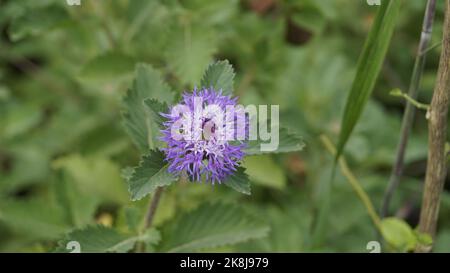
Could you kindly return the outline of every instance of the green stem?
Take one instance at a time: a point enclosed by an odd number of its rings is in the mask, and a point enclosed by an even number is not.
[[[154,216],[155,214],[160,201],[161,196],[164,190],[164,187],[158,187],[152,197],[149,204],[148,210],[145,216],[145,221],[143,227],[139,232],[141,235],[149,228],[150,228],[153,222]],[[146,247],[145,243],[141,242],[136,245],[136,251],[141,253],[145,252],[146,248]]]
[[[408,102],[413,105],[417,108],[419,109],[428,111],[429,109],[429,105],[427,104],[421,103],[416,100],[415,99],[410,97],[408,94],[404,93],[400,90],[398,89],[394,89],[396,90],[391,91],[390,95],[404,98]]]
[[[376,211],[374,206],[366,192],[364,190],[355,176],[351,171],[344,157],[340,156],[338,160],[339,165],[343,175],[344,175],[351,186],[365,207],[369,215],[375,226],[381,234],[381,220]],[[335,147],[327,136],[323,135],[320,138],[326,149],[335,157],[337,151]]]
[[[438,42],[434,44],[428,48],[423,51],[422,54],[427,54],[429,52],[442,45],[442,42]]]
[[[147,212],[145,221],[144,230],[149,229],[147,228],[151,227],[156,210],[158,206],[161,196],[164,190],[164,187],[158,187],[155,192],[152,198]]]

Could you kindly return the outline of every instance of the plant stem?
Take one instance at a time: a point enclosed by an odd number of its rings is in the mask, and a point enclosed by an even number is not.
[[[362,187],[359,182],[355,176],[351,171],[344,157],[340,155],[339,160],[339,164],[343,175],[345,176],[365,207],[374,224],[381,234],[381,220],[376,211],[369,197]],[[320,138],[322,142],[328,151],[335,157],[337,151],[335,147],[327,136],[323,135]]]
[[[156,210],[159,204],[160,199],[162,194],[164,190],[164,187],[157,187],[150,201],[147,213],[145,217],[145,221],[143,229],[141,232],[142,234],[146,230],[151,227]],[[154,145],[153,140],[151,136],[151,132],[152,128],[147,120],[146,124],[147,122],[148,137],[147,142],[148,140],[148,145],[150,149],[155,149]],[[137,246],[137,250],[140,252],[145,252],[146,246],[143,242]]]
[[[152,224],[153,219],[160,200],[162,194],[164,190],[164,188],[162,187],[158,187],[155,192],[151,200],[147,213],[145,221],[144,229],[148,229]]]
[[[409,101],[407,101],[402,123],[400,138],[397,149],[395,162],[391,174],[384,196],[380,214],[383,219],[388,213],[390,202],[395,191],[398,186],[403,171],[405,154],[414,117],[415,109],[414,105]],[[426,53],[430,44],[435,12],[436,6],[436,0],[428,0],[424,18],[420,41],[414,67],[408,93],[408,95],[411,99],[416,100],[418,95],[419,86],[421,81],[426,59]]]
[[[164,187],[158,187],[153,195],[153,196],[150,201],[147,213],[145,217],[145,222],[143,227],[144,228],[139,231],[140,234],[143,234],[147,229],[151,227],[155,213],[159,203]],[[144,242],[139,242],[136,246],[135,251],[136,249],[136,252],[144,253],[146,250],[146,246]]]
[[[426,175],[419,226],[420,232],[429,234],[434,237],[436,231],[440,202],[440,198],[443,188],[447,172],[447,159],[446,155],[447,121],[448,109],[450,101],[450,0],[446,0],[446,7],[443,38],[443,45],[437,77],[437,80],[429,112],[429,132],[428,159]],[[418,252],[427,252],[431,250],[431,247],[420,246],[415,250]]]
[[[394,89],[396,90],[391,91],[390,95],[403,98],[414,106],[419,109],[428,111],[429,107],[429,105],[422,103],[421,103],[414,99],[410,97],[409,96],[408,94],[404,93],[400,90],[398,89]]]
[[[425,50],[423,53],[424,54],[428,53],[428,52],[433,50],[442,45],[442,42],[437,42],[439,43],[436,43]]]

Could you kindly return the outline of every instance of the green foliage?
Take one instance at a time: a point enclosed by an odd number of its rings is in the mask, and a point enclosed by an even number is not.
[[[450,242],[450,233],[447,229],[446,231],[442,232],[438,235],[436,239],[436,243],[433,248],[433,251],[437,253],[448,253],[448,246]]]
[[[123,113],[124,123],[128,133],[138,147],[142,152],[146,152],[150,148],[154,148],[155,143],[157,140],[157,126],[144,106],[144,100],[148,98],[155,98],[165,102],[172,102],[172,96],[170,88],[162,80],[160,73],[149,65],[140,64],[136,68],[136,77],[131,88],[123,99],[124,112]]]
[[[410,251],[414,250],[418,244],[423,245],[432,245],[432,240],[431,236],[427,234],[423,234],[417,231],[412,229],[406,222],[398,218],[391,217],[383,219],[381,225],[383,238],[386,240],[390,247],[397,251],[403,252]]]
[[[212,87],[215,90],[221,90],[224,95],[233,95],[233,82],[235,75],[234,70],[227,60],[224,61],[220,61],[209,65],[204,74],[201,80],[200,86],[208,88]]]
[[[128,185],[128,189],[131,195],[131,199],[134,201],[138,200],[151,193],[158,187],[167,186],[175,182],[175,178],[167,171],[167,165],[164,161],[164,153],[158,150],[151,150],[148,155],[144,155],[141,160],[139,166],[134,168],[133,172],[127,180]]]
[[[37,36],[42,34],[51,29],[56,27],[64,22],[67,18],[67,13],[65,9],[60,6],[48,5],[50,6],[35,7],[31,7],[25,8],[19,12],[20,16],[19,14],[15,19],[9,29],[9,35],[13,41],[17,41],[24,38],[28,36]]]
[[[375,21],[368,35],[362,52],[358,62],[357,71],[348,98],[341,124],[341,132],[338,140],[336,159],[340,156],[357,122],[360,117],[365,105],[373,90],[387,52],[396,24],[401,5],[402,0],[394,0],[392,1],[383,1],[381,6],[376,16]]]
[[[245,169],[241,167],[238,167],[236,172],[225,181],[224,180],[224,184],[228,186],[241,193],[249,195],[251,194],[251,190],[250,181],[247,174],[245,173]]]
[[[18,233],[27,238],[52,239],[58,238],[65,230],[68,226],[64,218],[64,211],[54,203],[43,199],[32,199],[34,200],[18,201],[3,200],[0,204],[0,220],[12,228]]]
[[[209,34],[207,30],[197,30],[193,31],[189,30],[187,25],[186,29],[179,33],[179,37],[174,37],[174,41],[168,49],[167,54],[167,59],[170,65],[180,79],[182,83],[192,86],[197,83],[201,77],[205,67],[211,62],[212,56],[216,49],[215,41],[215,37]]]
[[[261,156],[250,156],[245,158],[244,165],[246,167],[246,171],[249,176],[250,180],[256,183],[277,189],[283,189],[286,185],[286,177],[285,177],[282,169],[273,161],[269,155],[263,155]]]
[[[400,219],[396,218],[384,218],[381,223],[382,227],[382,234],[384,239],[393,247],[402,251],[413,250],[416,244],[416,240],[413,231],[407,223]]]
[[[296,134],[289,132],[286,128],[280,127],[279,132],[279,143],[277,149],[274,151],[261,151],[261,144],[265,142],[260,139],[254,140],[249,141],[247,146],[245,150],[246,154],[251,155],[256,155],[268,153],[281,153],[301,151],[305,145],[302,138]]]
[[[53,167],[58,170],[62,170],[81,193],[86,196],[92,196],[100,199],[104,201],[109,201],[121,203],[125,203],[128,198],[126,192],[126,187],[120,177],[120,171],[118,166],[110,160],[104,158],[94,157],[83,157],[79,155],[70,155],[65,157],[62,157],[53,162]]]
[[[236,206],[217,203],[215,204],[205,204],[190,212],[183,214],[172,222],[167,224],[167,228],[163,227],[162,234],[164,240],[161,246],[161,251],[170,252],[190,252],[244,242],[251,239],[256,239],[266,236],[269,231],[269,227],[260,221]]]
[[[55,198],[61,209],[65,212],[64,217],[65,221],[76,227],[81,227],[90,223],[96,212],[98,206],[103,201],[100,194],[93,194],[90,192],[87,194],[84,188],[79,189],[77,184],[72,181],[68,176],[67,178],[63,178],[54,182],[54,190]]]
[[[132,73],[134,66],[134,59],[122,53],[118,52],[109,52],[96,57],[88,62],[82,69],[79,76],[82,80],[96,82],[111,82],[121,78]]]
[[[387,5],[397,8],[397,1],[383,1],[382,7],[368,5],[362,1],[307,0],[266,1],[269,6],[259,5],[261,1],[217,0],[150,1],[132,0],[110,1],[83,1],[80,7],[69,6],[62,0],[25,1],[3,0],[0,9],[0,27],[6,32],[0,38],[0,252],[50,252],[60,242],[60,251],[66,252],[67,240],[82,240],[82,250],[99,251],[139,251],[146,244],[145,251],[320,252],[367,252],[366,243],[374,239],[374,227],[364,208],[340,173],[336,173],[333,185],[328,183],[333,162],[316,138],[323,133],[335,137],[344,127],[339,123],[346,103],[346,90],[353,84],[362,97],[364,90],[378,73],[377,84],[359,116],[359,120],[345,146],[349,166],[375,205],[380,204],[395,152],[401,123],[402,99],[390,96],[386,90],[403,87],[409,80],[420,31],[426,1],[403,1],[402,10],[396,16],[398,35],[393,35],[381,74],[368,69],[378,65],[379,58],[366,58],[356,67],[362,44],[367,37],[377,10],[389,14]],[[279,105],[282,125],[279,148],[275,154],[260,153],[260,142],[249,142],[247,162],[224,184],[209,185],[162,179],[164,163],[161,158],[158,124],[163,120],[159,114],[178,101],[181,93],[202,85],[211,85],[239,98],[239,104]],[[405,183],[401,183],[392,204],[392,214],[399,213],[411,220],[419,208],[427,151],[427,124],[422,115],[417,115],[405,160]],[[450,196],[446,190],[442,196],[438,233],[433,243],[436,252],[449,252]],[[163,191],[152,226],[162,231],[160,243],[156,234],[146,238],[143,229],[152,189],[161,183],[174,183]],[[430,50],[418,101],[427,102],[433,89],[440,46]],[[327,201],[330,209],[321,244],[315,245],[312,240],[319,207]],[[381,39],[368,43],[372,53],[381,52],[390,30],[386,27],[377,34]],[[431,44],[440,43],[442,23],[437,16]],[[387,251],[407,251],[408,241],[401,239],[396,246],[383,245]],[[400,238],[410,238],[409,231],[394,224],[391,232]],[[430,237],[412,230],[417,242],[428,245]],[[132,201],[127,189],[132,183],[136,200]],[[218,200],[237,205],[206,205]],[[444,1],[437,1],[438,14],[442,13]],[[390,24],[391,15],[378,26]],[[259,221],[252,215],[261,215],[266,222]]]
[[[167,113],[168,111],[168,107],[166,103],[162,103],[154,99],[146,99],[145,101],[144,99],[144,103],[148,108],[153,122],[159,126],[159,128],[161,128],[163,121],[164,123],[164,118],[159,114],[162,113]]]
[[[68,243],[73,241],[80,244],[80,253],[86,253],[111,252],[118,252],[120,253],[129,252],[138,242],[152,244],[157,244],[160,240],[160,235],[158,231],[154,229],[147,230],[144,234],[138,235],[132,235],[120,233],[114,229],[99,225],[94,226],[89,226],[79,230],[75,230],[66,235],[64,239],[58,242],[59,247],[56,250],[56,252],[64,252],[68,253],[72,251],[72,249],[67,249]]]

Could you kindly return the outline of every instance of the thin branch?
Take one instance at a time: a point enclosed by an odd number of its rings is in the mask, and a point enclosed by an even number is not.
[[[143,227],[144,228],[139,231],[141,235],[142,234],[149,228],[151,227],[156,210],[159,204],[160,199],[162,194],[164,190],[164,187],[158,187],[153,195],[153,196],[150,201],[147,213],[145,216],[145,222]],[[144,253],[146,250],[146,244],[143,242],[138,242],[135,247],[135,251],[140,253]]]
[[[164,188],[162,187],[158,187],[155,192],[151,200],[147,213],[145,221],[144,229],[149,229],[147,228],[151,227],[156,210],[158,206],[161,196],[164,190]]]
[[[347,179],[350,184],[365,207],[374,224],[381,234],[381,220],[376,211],[369,197],[362,187],[357,179],[350,169],[344,157],[340,155],[339,160],[339,165],[341,169],[342,173]],[[334,156],[336,155],[336,149],[328,137],[323,134],[320,138],[322,142],[328,151]]]
[[[448,109],[450,102],[450,0],[446,0],[446,7],[443,40],[443,47],[441,55],[436,84],[429,112],[429,136],[427,169],[419,225],[420,232],[429,234],[434,237],[438,218],[440,203],[440,199],[444,184],[447,172],[447,166],[446,148]],[[427,252],[431,250],[431,247],[420,246],[415,250],[418,252]]]
[[[398,89],[395,89],[390,92],[390,95],[403,98],[413,105],[417,108],[419,109],[428,111],[429,109],[429,105],[427,104],[422,103],[412,98],[407,94]]]
[[[422,54],[426,54],[431,51],[442,45],[442,42],[437,42],[439,43],[436,43],[431,46],[422,52]]]
[[[390,202],[395,191],[398,186],[403,171],[405,154],[414,117],[415,111],[414,105],[408,101],[406,107],[403,118],[400,139],[397,148],[396,157],[395,161],[388,184],[383,200],[382,207],[380,214],[383,219],[388,213]],[[426,58],[426,54],[431,38],[436,6],[436,0],[428,0],[424,18],[422,31],[418,50],[415,63],[409,88],[408,95],[411,99],[416,100],[418,95],[418,91],[424,69]]]

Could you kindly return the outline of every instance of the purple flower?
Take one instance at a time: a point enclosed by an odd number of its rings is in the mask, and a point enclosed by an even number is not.
[[[168,145],[163,150],[169,164],[168,171],[178,176],[186,174],[190,181],[200,181],[204,180],[213,184],[222,182],[230,175],[234,173],[244,155],[243,149],[245,145],[244,141],[248,135],[248,120],[242,107],[236,107],[237,99],[225,95],[210,88],[183,93],[180,104],[171,107],[169,113],[161,113],[167,120],[164,124],[162,140]]]

